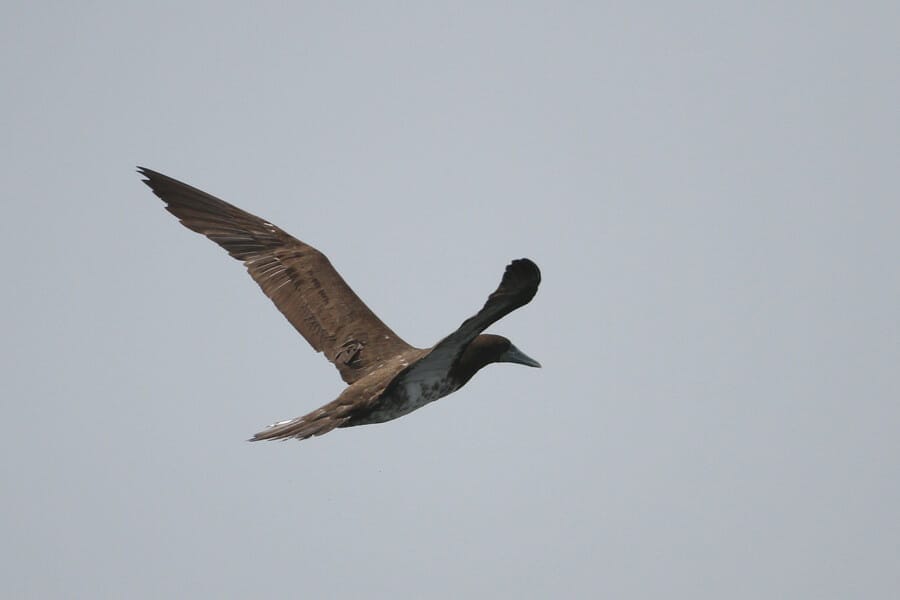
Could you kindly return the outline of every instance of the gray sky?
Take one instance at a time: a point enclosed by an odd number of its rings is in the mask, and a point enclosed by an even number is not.
[[[12,3],[0,10],[3,208],[0,235],[5,266],[1,394],[5,431],[0,440],[0,597],[59,597],[550,598],[896,598],[900,593],[900,318],[898,3],[474,3],[440,7],[377,3]],[[410,343],[428,347],[480,307],[510,259],[528,255],[545,275],[536,300],[493,327],[544,364],[542,371],[501,364],[482,371],[463,391],[392,423],[338,431],[303,443],[247,444],[246,437],[273,421],[299,415],[336,397],[343,384],[221,249],[179,226],[133,172],[138,164],[170,174],[256,213],[324,251],[375,312]]]

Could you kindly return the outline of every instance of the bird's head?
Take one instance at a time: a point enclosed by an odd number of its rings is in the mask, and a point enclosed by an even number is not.
[[[514,363],[532,367],[540,368],[541,364],[521,351],[506,338],[502,336],[489,334],[483,334],[476,337],[469,345],[460,358],[458,365],[458,371],[463,381],[467,381],[479,370],[490,363]]]

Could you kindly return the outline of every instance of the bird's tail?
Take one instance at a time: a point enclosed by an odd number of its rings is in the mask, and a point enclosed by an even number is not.
[[[350,417],[350,408],[346,403],[341,403],[339,399],[303,416],[288,420],[275,423],[264,430],[257,433],[247,441],[296,439],[301,440],[316,436],[322,435],[344,424]]]

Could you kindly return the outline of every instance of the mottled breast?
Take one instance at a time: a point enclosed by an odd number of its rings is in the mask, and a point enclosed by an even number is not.
[[[358,420],[359,424],[368,423],[380,423],[401,417],[455,391],[459,386],[456,382],[444,374],[444,376],[420,377],[405,377],[398,381],[382,396],[376,405],[364,420]]]

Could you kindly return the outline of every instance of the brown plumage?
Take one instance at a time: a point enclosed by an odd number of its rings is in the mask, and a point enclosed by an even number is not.
[[[481,368],[493,362],[514,362],[531,366],[541,366],[513,346],[505,337],[480,334],[490,325],[533,298],[540,282],[539,268],[529,259],[517,259],[507,266],[501,282],[480,311],[430,349],[414,348],[394,333],[360,300],[322,253],[266,221],[188,185],[151,170],[138,167],[146,183],[183,225],[209,238],[245,264],[250,275],[303,337],[332,363],[348,385],[337,399],[302,417],[275,424],[254,436],[253,440],[294,438],[301,439],[323,434],[335,428],[382,422],[402,416],[461,387]]]

